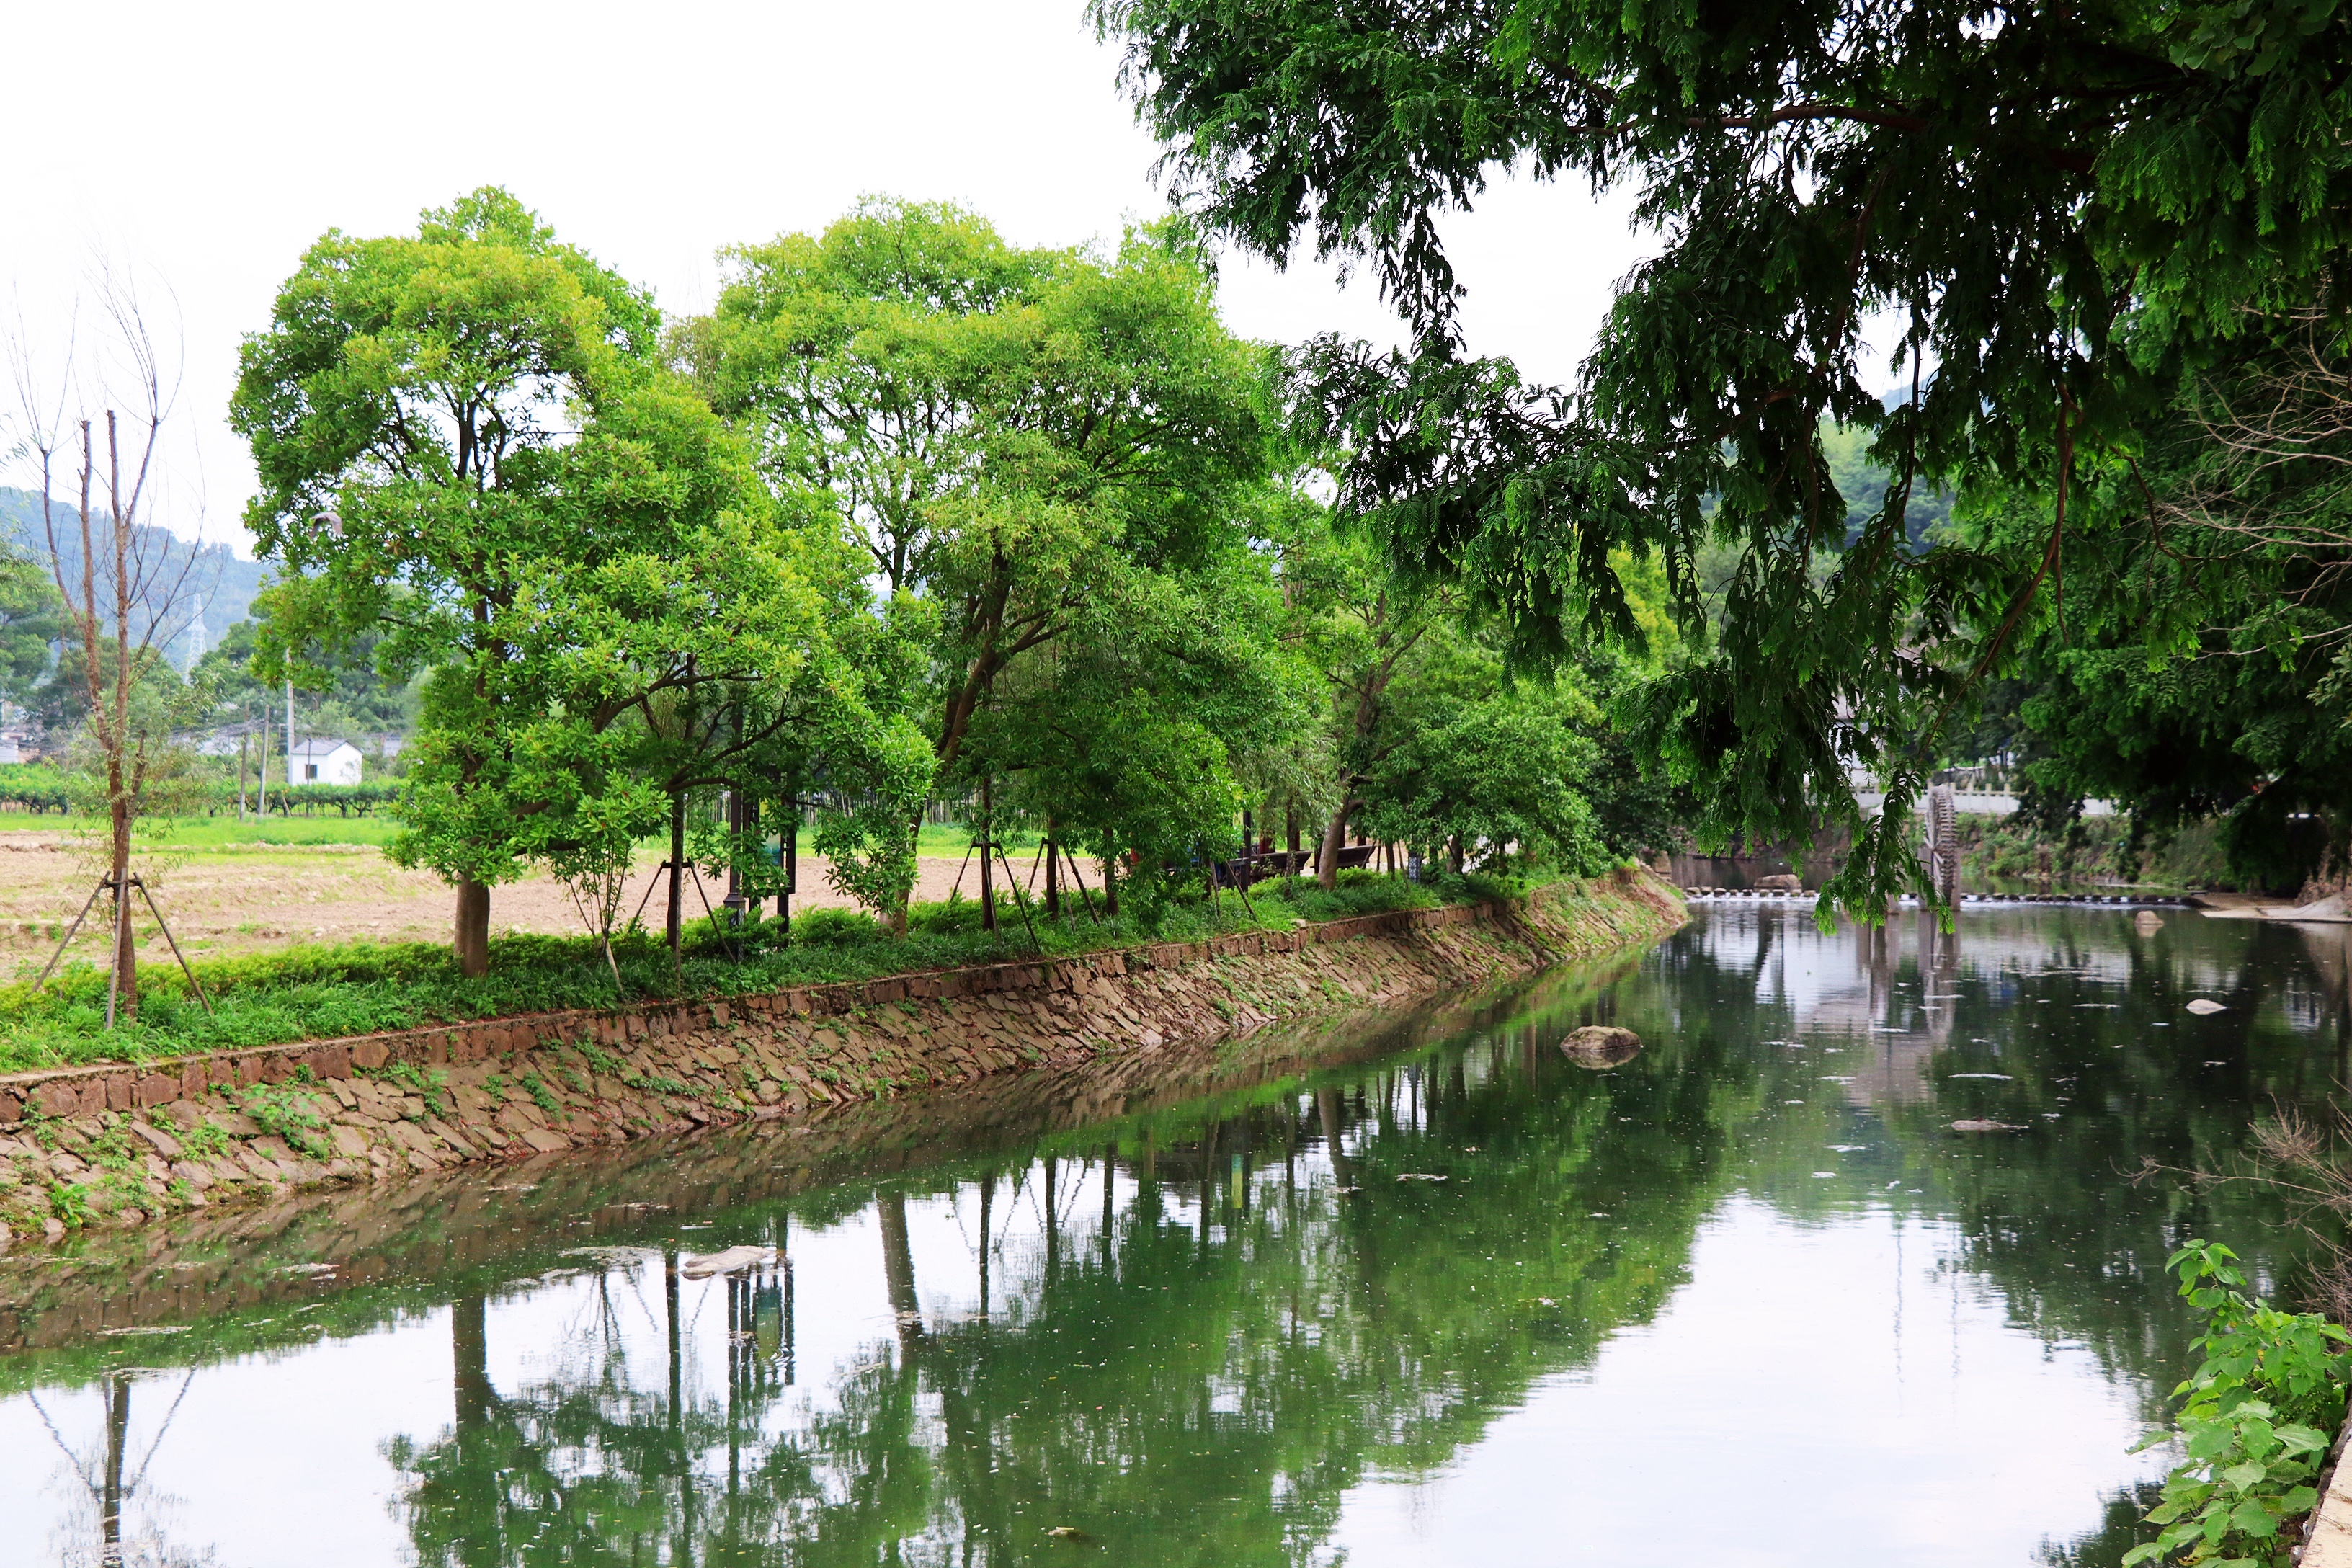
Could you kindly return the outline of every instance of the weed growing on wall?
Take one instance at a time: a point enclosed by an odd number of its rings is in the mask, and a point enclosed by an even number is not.
[[[290,1147],[324,1160],[332,1152],[324,1135],[325,1121],[318,1110],[315,1097],[290,1084],[283,1087],[255,1085],[245,1091],[244,1100],[247,1113],[263,1129],[265,1134],[278,1137]]]

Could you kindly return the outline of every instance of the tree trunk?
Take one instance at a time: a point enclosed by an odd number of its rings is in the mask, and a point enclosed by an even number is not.
[[[488,886],[466,876],[457,882],[454,949],[463,976],[473,978],[487,974],[490,890]]]
[[[994,902],[992,864],[994,847],[992,835],[992,794],[990,781],[984,778],[982,786],[981,837],[979,843],[982,911],[983,931],[993,931],[997,930],[997,915]]]
[[[1335,889],[1340,850],[1344,846],[1348,816],[1355,803],[1342,802],[1326,826],[1318,850],[1317,879],[1319,887],[1327,890]]]
[[[919,1349],[924,1332],[911,1254],[904,1194],[891,1193],[877,1197],[877,1219],[882,1245],[886,1290],[903,1347],[911,1353]]]
[[[782,845],[782,885],[778,902],[778,920],[786,925],[788,942],[792,896],[797,891],[796,883],[797,840],[801,823],[801,810],[797,794],[798,784],[796,779],[791,795],[780,804]]]
[[[682,887],[686,800],[683,792],[672,796],[670,817],[670,846],[667,862],[667,904],[666,921],[666,942],[673,955],[674,970],[678,963],[682,935]]]
[[[1105,894],[1105,907],[1107,918],[1116,920],[1119,915],[1118,889],[1121,879],[1118,853],[1114,846],[1107,843],[1105,858],[1100,861]]]
[[[1044,897],[1046,912],[1051,916],[1058,917],[1062,911],[1062,904],[1058,868],[1059,849],[1055,837],[1056,826],[1050,818],[1047,824],[1045,848],[1045,881]]]
[[[121,792],[118,772],[115,796],[110,807],[110,870],[115,890],[116,910],[114,970],[119,995],[119,1016],[126,1023],[136,1020],[138,1005],[138,983],[133,920],[128,883],[131,819],[128,796]]]

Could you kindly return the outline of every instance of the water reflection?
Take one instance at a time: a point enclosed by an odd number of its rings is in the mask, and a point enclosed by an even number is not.
[[[2122,1453],[2180,1371],[2189,1331],[2159,1273],[2166,1249],[2196,1230],[2226,1236],[2286,1289],[2297,1258],[2258,1194],[2124,1180],[2146,1157],[2181,1166],[2229,1159],[2256,1105],[2326,1091],[2345,1046],[2342,952],[2282,928],[2178,919],[2144,934],[2121,912],[2017,908],[1823,937],[1806,910],[1717,909],[1633,967],[1575,972],[1447,1014],[1359,1022],[1337,1038],[1265,1038],[1163,1063],[1190,1098],[1101,1075],[1004,1088],[991,1115],[914,1103],[860,1114],[928,1118],[824,1147],[824,1129],[753,1131],[658,1152],[534,1166],[497,1194],[433,1186],[402,1231],[354,1247],[356,1214],[317,1205],[271,1220],[275,1238],[151,1237],[62,1277],[18,1258],[0,1269],[0,1500],[49,1561],[314,1563],[930,1563],[1415,1564],[1636,1561],[1687,1550],[1760,1563],[2110,1563],[2134,1540],[2127,1497],[2158,1463]],[[1584,1025],[1631,1027],[1645,1048],[1611,1071],[1585,1070],[1555,1047]],[[106,1337],[70,1325],[146,1327],[177,1279],[205,1281],[184,1332]],[[737,1270],[697,1279],[696,1258],[751,1247]],[[71,1279],[114,1282],[96,1317]],[[2022,1131],[1958,1136],[1954,1120],[1996,1121]]]

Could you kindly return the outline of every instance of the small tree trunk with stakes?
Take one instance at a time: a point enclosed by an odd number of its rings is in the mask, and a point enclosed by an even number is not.
[[[103,791],[107,837],[102,890],[111,893],[113,925],[109,1022],[136,1020],[139,994],[131,857],[134,826],[170,771],[158,769],[173,753],[172,730],[190,716],[142,697],[142,689],[185,624],[197,597],[197,551],[147,518],[163,430],[173,397],[136,300],[129,290],[110,278],[102,300],[111,331],[111,363],[128,367],[136,407],[129,421],[113,406],[103,411],[104,469],[100,470],[97,420],[67,417],[66,403],[77,379],[69,370],[56,398],[45,406],[32,368],[20,353],[15,368],[26,451],[37,468],[43,528],[38,543],[66,611],[68,632],[62,657],[79,659],[89,701],[84,733],[93,756],[90,772]],[[78,540],[59,538],[59,508],[50,499],[57,460],[78,447]]]

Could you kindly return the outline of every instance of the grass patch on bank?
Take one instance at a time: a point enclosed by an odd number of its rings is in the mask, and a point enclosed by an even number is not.
[[[402,825],[388,817],[274,817],[239,822],[233,818],[184,819],[156,826],[144,837],[159,849],[232,849],[254,847],[296,847],[338,845],[381,847],[388,843]]]
[[[108,1061],[133,1062],[207,1050],[362,1034],[553,1009],[611,1006],[616,1000],[613,974],[590,938],[513,934],[492,941],[489,973],[470,981],[459,975],[446,945],[414,943],[318,944],[197,961],[195,968],[216,1011],[207,1017],[175,964],[143,961],[137,1025],[104,1030],[108,972],[85,961],[68,966],[35,995],[29,975],[0,989],[0,1072]],[[1146,930],[1130,915],[1097,922],[1073,900],[1056,920],[1031,902],[1035,941],[1015,905],[1003,903],[998,931],[983,931],[977,900],[914,905],[904,940],[854,910],[810,910],[785,928],[772,921],[723,942],[706,921],[690,926],[678,972],[656,937],[635,930],[615,942],[624,1001],[711,998],[939,969],[1059,956],[1255,930],[1283,930],[1363,914],[1526,894],[1528,882],[1446,878],[1423,884],[1358,870],[1328,893],[1305,878],[1259,884],[1246,903],[1233,891],[1172,903],[1156,930]]]

